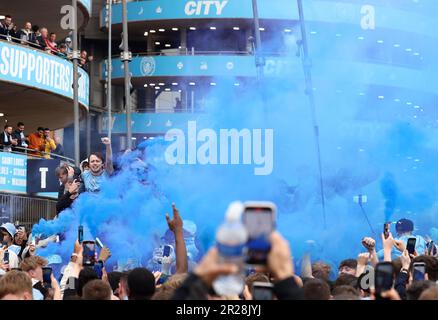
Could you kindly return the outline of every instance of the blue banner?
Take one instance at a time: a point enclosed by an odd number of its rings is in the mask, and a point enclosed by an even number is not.
[[[19,193],[26,193],[26,186],[27,182],[26,178],[27,172],[27,158],[25,155],[21,155],[4,152],[0,152],[0,191],[12,192]]]
[[[197,76],[220,77],[256,77],[256,65],[254,56],[208,56],[196,55],[194,56],[144,56],[134,57],[129,66],[133,77],[163,76],[176,77],[188,76],[193,77]],[[285,75],[301,68],[301,63],[299,59],[284,58],[278,57],[269,57],[265,59],[265,75],[270,76],[274,76]],[[121,78],[124,76],[123,63],[119,60],[113,60],[113,67],[112,78]],[[104,79],[106,68],[106,64],[102,63],[102,79]]]
[[[4,81],[48,91],[54,93],[73,99],[73,90],[72,86],[73,80],[73,64],[68,60],[34,49],[14,44],[8,42],[0,41],[0,81]],[[84,70],[80,69],[79,88],[79,102],[83,105],[88,108],[89,102],[89,76]]]
[[[396,0],[394,3],[388,4],[373,0],[371,5],[368,0],[361,3],[348,3],[348,1],[304,0],[303,5],[306,21],[311,22],[342,23],[355,25],[359,27],[367,13],[372,11],[376,20],[376,29],[385,28],[426,35],[437,38],[438,20],[434,15],[438,6],[437,1],[430,1],[420,6],[414,3],[408,4],[398,4]],[[253,19],[252,0],[219,0],[215,1],[171,0],[148,0],[128,3],[128,22],[141,21],[195,19]],[[257,0],[260,19],[299,20],[296,0]],[[114,4],[113,9],[113,24],[122,24],[122,4]],[[102,9],[101,14],[101,27],[105,26],[106,9]]]

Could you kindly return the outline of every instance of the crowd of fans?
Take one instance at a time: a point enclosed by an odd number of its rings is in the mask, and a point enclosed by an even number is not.
[[[4,125],[4,130],[0,135],[0,147],[5,152],[15,152],[24,153],[34,157],[40,157],[50,159],[53,157],[64,155],[63,147],[58,137],[52,138],[50,129],[48,128],[38,127],[37,131],[27,136],[24,133],[25,123],[19,122],[14,130],[13,126],[8,124]]]
[[[106,270],[106,264],[111,255],[111,250],[102,244],[100,251],[88,252],[85,239],[77,239],[69,261],[60,271],[56,278],[48,260],[38,255],[38,248],[46,246],[51,241],[63,241],[62,235],[56,235],[36,242],[35,237],[22,226],[6,223],[0,226],[2,245],[0,253],[0,299],[47,300],[228,300],[372,300],[377,299],[400,300],[438,300],[438,250],[433,241],[413,234],[414,224],[410,219],[400,219],[395,225],[396,238],[389,230],[384,232],[378,240],[365,236],[362,240],[364,252],[341,262],[336,270],[332,270],[331,265],[323,261],[311,261],[312,257],[307,253],[301,260],[301,271],[296,272],[297,264],[294,260],[289,243],[275,230],[269,236],[270,247],[265,266],[244,266],[232,260],[223,260],[217,246],[213,246],[203,255],[196,256],[191,247],[197,245],[190,237],[192,227],[187,220],[183,220],[177,207],[173,205],[173,216],[165,215],[168,227],[166,237],[171,237],[172,253],[158,255],[158,269],[151,265],[128,267],[114,271]],[[56,174],[61,184],[57,208],[59,215],[72,204],[81,192],[100,192],[101,187],[113,173],[111,142],[108,138],[102,138],[106,151],[105,159],[100,153],[93,153],[81,163],[81,168],[63,165],[57,168]],[[213,284],[219,276],[239,274],[244,281],[243,290],[238,294],[224,296],[216,293]],[[388,267],[392,270],[386,274],[386,280],[382,280],[382,269]],[[416,238],[414,247],[409,248],[409,242]],[[378,243],[383,247],[381,251],[377,251]],[[419,273],[417,269],[419,265],[424,269]]]
[[[6,15],[4,20],[0,22],[0,39],[6,40],[39,49],[51,54],[59,56],[66,59],[71,59],[73,51],[72,46],[72,41],[70,37],[65,38],[63,42],[57,42],[57,34],[53,32],[49,32],[47,28],[34,25],[30,22],[25,23],[22,29],[19,29],[14,23],[11,15]],[[89,56],[86,50],[82,50],[80,54],[79,65],[87,70],[89,62],[93,61],[93,56]]]

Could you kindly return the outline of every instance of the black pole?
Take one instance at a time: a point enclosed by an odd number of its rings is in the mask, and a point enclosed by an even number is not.
[[[326,213],[325,200],[323,179],[321,159],[320,143],[319,134],[319,127],[317,121],[316,112],[316,108],[315,99],[313,93],[313,87],[311,71],[311,60],[309,54],[306,34],[302,0],[297,0],[298,4],[299,17],[300,23],[301,34],[302,38],[300,44],[303,51],[303,55],[302,59],[305,79],[305,92],[309,99],[311,109],[312,123],[314,131],[315,144],[317,155],[318,166],[319,172],[321,202],[323,218],[324,228],[328,227],[327,226],[326,221]]]

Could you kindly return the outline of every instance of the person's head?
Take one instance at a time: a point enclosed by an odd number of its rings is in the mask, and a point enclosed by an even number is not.
[[[89,165],[88,161],[84,161],[82,164],[82,171],[86,171],[89,170]]]
[[[312,265],[312,273],[313,277],[324,280],[324,281],[328,281],[330,277],[331,270],[331,266],[328,264],[320,261],[313,264]]]
[[[50,40],[52,42],[56,42],[56,33],[52,33],[54,32],[50,33],[49,41]]]
[[[42,127],[38,127],[37,129],[37,133],[41,136],[44,136],[44,128]]]
[[[92,280],[90,281],[83,287],[82,292],[82,299],[85,300],[111,300],[112,295],[112,291],[110,285],[106,282],[102,280],[98,279],[99,280]]]
[[[26,22],[24,25],[24,29],[28,31],[31,31],[32,27],[32,26],[31,22]]]
[[[109,272],[107,275],[108,277],[108,281],[111,287],[112,291],[115,295],[118,295],[118,291],[120,280],[122,276],[122,272],[114,271],[113,272]]]
[[[49,137],[50,135],[50,129],[49,128],[45,128],[44,131],[44,135],[45,137]]]
[[[89,167],[92,174],[96,175],[100,174],[103,170],[104,161],[103,158],[102,154],[101,154],[98,152],[94,152],[93,154],[92,152],[88,158]]]
[[[44,38],[47,38],[48,36],[48,29],[44,27],[40,29],[41,36]]]
[[[117,291],[118,291],[118,296],[120,300],[127,300],[128,298],[128,279],[129,271],[125,271],[127,272],[123,272],[120,277],[119,284]]]
[[[30,277],[26,273],[22,271],[13,270],[8,272],[0,278],[0,300],[33,300],[32,287],[32,282]]]
[[[251,289],[254,282],[270,282],[269,278],[266,274],[262,273],[256,273],[253,273],[247,276],[245,280],[245,284],[247,285],[249,289]]]
[[[38,33],[39,31],[39,26],[37,25],[33,25],[32,28],[32,30],[34,33]]]
[[[67,53],[67,48],[66,44],[61,44],[59,47],[60,54],[61,53]]]
[[[87,283],[93,280],[99,280],[99,278],[96,272],[93,268],[85,267],[80,271],[78,281],[77,294],[82,297],[83,289]]]
[[[60,166],[55,169],[55,174],[58,178],[61,184],[66,184],[68,181],[68,172],[66,166]]]
[[[423,291],[418,300],[438,300],[438,285],[434,285],[436,286],[431,287],[428,289],[424,291]]]
[[[418,300],[421,295],[423,292],[431,287],[435,286],[435,283],[431,281],[427,280],[423,281],[416,281],[409,285],[406,290],[407,300]]]
[[[72,42],[71,38],[69,37],[68,36],[65,40],[66,47],[67,46],[71,46]]]
[[[21,262],[20,267],[22,271],[27,272],[32,279],[35,279],[41,282],[43,282],[43,272],[42,268],[46,266],[48,262],[47,260],[39,256],[31,256],[27,258],[26,258]]]
[[[305,300],[329,300],[330,298],[330,288],[327,282],[323,280],[319,279],[310,279],[305,282],[303,289],[304,291],[304,296]]]
[[[414,229],[414,225],[412,221],[408,219],[403,218],[399,220],[398,220],[395,227],[397,235],[400,236],[405,235],[411,235]]]
[[[350,285],[339,285],[341,286],[336,286],[332,291],[332,295],[335,300],[346,300],[344,299],[337,299],[338,297],[353,296],[359,298],[359,291],[354,287]],[[346,299],[349,300],[351,299]]]
[[[358,278],[350,274],[345,273],[340,275],[339,276],[335,281],[333,285],[333,289],[339,286],[347,285],[350,286],[357,288],[358,286]]]
[[[426,255],[422,255],[417,257],[416,257],[412,260],[411,265],[411,271],[412,269],[413,263],[418,262],[424,262],[425,264],[425,269],[427,276],[428,274],[428,279],[435,282],[438,281],[438,258],[431,256]]]
[[[83,59],[87,59],[88,54],[86,50],[82,50],[80,54],[80,57]]]
[[[5,223],[0,226],[0,230],[2,239],[2,241],[7,243],[8,247],[9,246],[13,243],[14,237],[17,232],[17,231],[14,225],[13,224],[8,222],[9,223]]]
[[[354,276],[356,275],[357,261],[358,260],[352,259],[346,259],[341,262],[338,269],[338,275],[345,274],[349,274]]]
[[[148,270],[144,268],[136,268],[129,272],[128,279],[128,294],[129,300],[150,300],[153,295],[155,291],[155,279],[153,274]]]
[[[24,132],[24,129],[25,127],[23,122],[18,122],[17,125],[17,129],[22,132]]]
[[[4,131],[9,134],[12,134],[13,128],[11,125],[5,125],[4,127]]]
[[[12,23],[12,16],[8,14],[9,15],[5,15],[4,24],[9,27]]]

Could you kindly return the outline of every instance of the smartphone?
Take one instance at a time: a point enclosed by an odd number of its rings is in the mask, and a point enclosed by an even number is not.
[[[102,243],[98,237],[96,237],[95,239],[96,241],[96,243],[102,250],[104,247]]]
[[[387,239],[389,237],[390,227],[391,222],[386,222],[384,225],[384,231],[383,231],[385,239]]]
[[[83,227],[81,224],[78,228],[78,242],[81,243],[83,242]]]
[[[433,240],[431,240],[427,245],[427,249],[428,255],[433,256],[435,256],[437,253],[437,249]]]
[[[97,274],[100,280],[101,279],[102,279],[103,272],[103,268],[104,266],[102,261],[98,261],[94,266],[94,269]]]
[[[51,287],[51,280],[52,268],[50,267],[44,267],[42,268],[43,272],[43,283],[45,287]]]
[[[390,290],[393,286],[394,272],[393,266],[391,262],[381,262],[376,265],[375,270],[375,280],[374,286],[375,284],[376,299],[382,299],[380,295],[382,292]]]
[[[173,246],[168,245],[164,245],[163,252],[163,257],[169,257],[173,248],[171,247]]]
[[[268,282],[254,282],[252,286],[252,294],[253,300],[273,300],[274,295],[273,292],[273,284]]]
[[[276,212],[276,207],[274,203],[270,202],[246,202],[244,205],[244,210],[242,218],[248,233],[246,264],[251,265],[266,265],[267,261],[267,257],[271,248],[269,237],[271,233],[275,230]]]
[[[416,239],[415,237],[410,237],[412,238],[408,238],[407,243],[407,244],[406,248],[409,254],[414,254],[415,251]]]
[[[164,284],[170,277],[170,275],[162,273],[157,283],[158,284]]]
[[[3,259],[3,263],[5,264],[9,264],[9,252],[7,249],[4,253]]]
[[[84,241],[82,242],[83,250],[83,266],[94,266],[95,262],[95,242],[93,241]]]
[[[423,262],[416,262],[414,263],[413,264],[413,280],[416,281],[420,281],[425,280],[426,266],[427,265]]]

